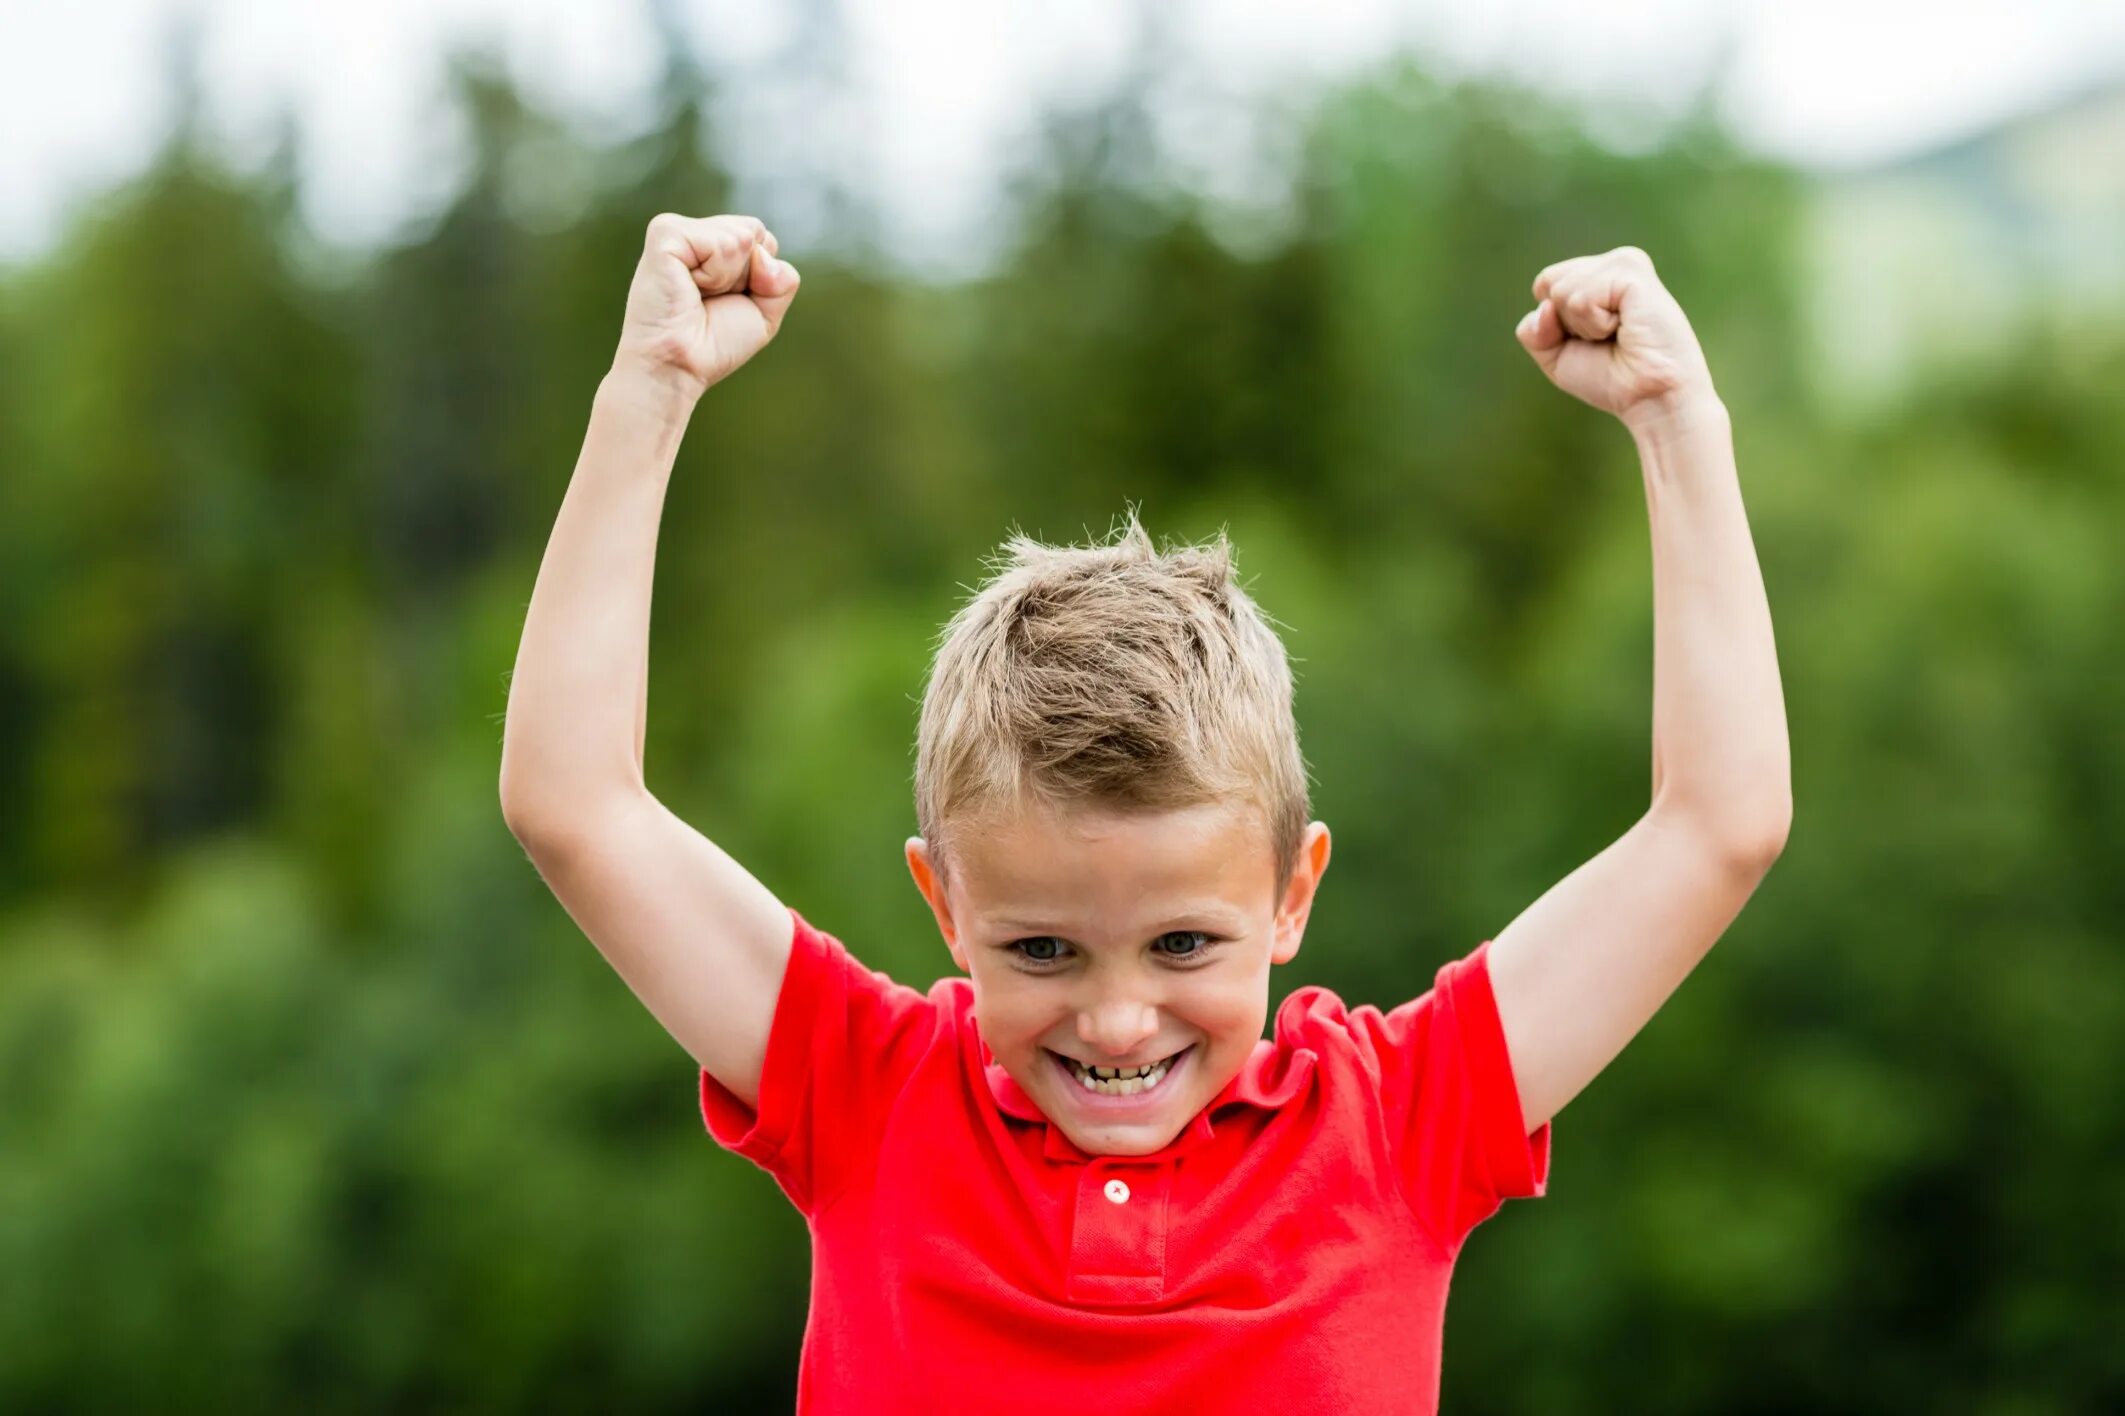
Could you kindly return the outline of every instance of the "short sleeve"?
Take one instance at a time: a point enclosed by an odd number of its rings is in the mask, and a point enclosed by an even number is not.
[[[837,939],[814,928],[792,909],[793,939],[763,1060],[757,1112],[703,1069],[700,1074],[700,1104],[707,1129],[718,1143],[766,1170],[807,1218],[826,1206],[873,1163],[890,1108],[938,1031],[938,1007],[924,995],[860,964]]]
[[[1431,991],[1384,1014],[1367,1004],[1349,1014],[1351,1030],[1377,1071],[1390,1148],[1407,1197],[1419,1218],[1450,1251],[1457,1251],[1473,1227],[1494,1214],[1505,1199],[1541,1196],[1547,1189],[1551,1124],[1528,1134],[1489,975],[1486,940],[1465,958],[1442,966]]]

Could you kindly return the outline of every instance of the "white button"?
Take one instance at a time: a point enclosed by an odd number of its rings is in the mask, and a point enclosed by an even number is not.
[[[1130,1190],[1126,1183],[1117,1177],[1106,1182],[1104,1192],[1106,1198],[1117,1205],[1126,1203],[1130,1195]]]

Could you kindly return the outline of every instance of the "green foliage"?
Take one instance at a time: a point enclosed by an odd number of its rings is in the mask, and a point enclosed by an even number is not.
[[[1012,525],[1055,539],[1102,531],[1130,499],[1156,532],[1195,538],[1228,525],[1253,592],[1288,630],[1317,811],[1338,843],[1305,951],[1281,980],[1400,1002],[1631,823],[1649,792],[1651,601],[1643,501],[1628,437],[1547,387],[1511,338],[1542,265],[1627,242],[1649,249],[1703,337],[1729,407],[1777,629],[1793,737],[1797,822],[1788,851],[1715,956],[1559,1124],[1553,1195],[1486,1225],[1457,1270],[1444,1379],[1452,1411],[2068,1410],[2120,1403],[2125,1122],[2106,1085],[2125,1057],[2125,892],[2112,858],[2125,832],[2125,578],[2116,561],[2125,341],[2093,348],[2047,326],[1858,426],[1808,404],[1796,244],[1805,189],[1694,123],[1649,154],[1620,157],[1526,92],[1442,85],[1400,64],[1319,101],[1273,241],[1230,242],[1238,216],[1162,178],[1128,100],[1056,119],[1020,183],[1001,268],[958,286],[904,281],[845,251],[798,252],[806,294],[777,345],[704,403],[678,462],[659,555],[648,764],[658,793],[871,963],[920,986],[951,967],[904,869],[915,709],[933,633]],[[603,150],[528,107],[490,66],[457,70],[479,164],[459,198],[377,259],[334,270],[294,224],[283,178],[236,179],[182,139],[146,175],[80,213],[51,257],[0,282],[0,789],[0,1404],[12,1409],[789,1408],[805,1301],[806,1232],[770,1183],[701,1134],[690,1066],[576,932],[505,831],[495,801],[502,704],[523,612],[649,215],[729,208],[695,75],[676,72],[669,117],[644,138]]]

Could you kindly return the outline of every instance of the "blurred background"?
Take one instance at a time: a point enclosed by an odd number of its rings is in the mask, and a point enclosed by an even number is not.
[[[285,6],[7,7],[0,87],[0,1406],[10,1410],[789,1410],[807,1295],[807,1231],[770,1180],[705,1136],[690,1064],[572,925],[504,827],[496,801],[503,709],[523,616],[651,214],[748,211],[771,224],[806,284],[782,337],[700,405],[673,478],[658,561],[647,760],[653,790],[871,964],[920,987],[952,968],[905,870],[915,714],[932,637],[1013,527],[1057,541],[1102,534],[1132,499],[1155,536],[1232,535],[1251,591],[1288,629],[1304,746],[1337,848],[1302,955],[1278,977],[1391,1007],[1631,825],[1650,791],[1651,573],[1643,494],[1629,436],[1545,382],[1511,335],[1544,264],[1629,243],[1645,247],[1695,323],[1726,401],[1776,627],[1792,734],[1796,821],[1786,853],[1722,944],[1620,1060],[1559,1118],[1550,1196],[1505,1207],[1456,1269],[1443,1382],[1450,1413],[2125,1410],[2125,731],[2125,399],[2125,10],[2091,4],[1502,6],[1069,5],[1047,13],[874,3]]]

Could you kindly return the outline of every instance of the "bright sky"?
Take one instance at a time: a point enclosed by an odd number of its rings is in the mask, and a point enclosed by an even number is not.
[[[1506,73],[1566,95],[1629,94],[1656,115],[1687,99],[1721,55],[1728,78],[1722,104],[1744,138],[1764,151],[1810,164],[1852,165],[1925,148],[2100,76],[2125,74],[2125,5],[2116,0],[2036,0],[1975,4],[1874,0],[1432,0],[1425,4],[1338,0],[1275,7],[1252,0],[1158,0],[1190,62],[1184,71],[1203,103],[1171,129],[1211,187],[1244,192],[1251,182],[1231,123],[1208,116],[1225,100],[1369,65],[1399,43],[1447,74]],[[451,39],[494,36],[535,99],[611,136],[639,128],[656,59],[645,5],[577,0],[368,0],[356,5],[296,6],[281,0],[100,0],[91,6],[0,0],[0,262],[28,259],[55,238],[64,204],[134,173],[167,127],[171,99],[160,56],[167,20],[179,12],[202,13],[208,124],[242,165],[257,160],[273,103],[291,97],[303,123],[308,219],[337,244],[367,245],[445,199],[462,173],[462,135],[443,117],[441,59]],[[929,0],[845,0],[849,93],[815,134],[839,169],[883,204],[886,244],[905,261],[922,262],[926,251],[978,249],[989,178],[1042,97],[1097,92],[1127,55],[1146,0],[976,5]],[[798,7],[675,0],[701,55],[734,96],[723,125],[742,181],[764,194],[795,99],[769,82]],[[792,251],[803,250],[802,215],[764,212]]]

